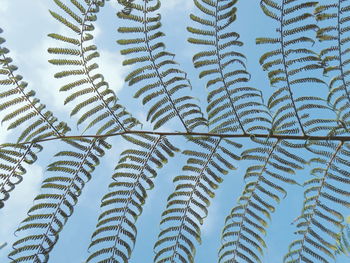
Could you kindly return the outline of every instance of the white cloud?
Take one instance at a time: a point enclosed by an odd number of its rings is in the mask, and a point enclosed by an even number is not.
[[[106,49],[101,49],[100,51],[99,49],[100,57],[98,60],[99,67],[101,72],[104,76],[106,80],[109,84],[110,88],[116,92],[117,92],[123,87],[124,83],[124,77],[127,73],[129,71],[130,67],[128,67],[122,66],[123,56],[116,52],[113,52]]]
[[[32,89],[36,91],[38,98],[42,98],[50,102],[47,109],[52,110],[52,105],[56,106],[56,110],[62,109],[62,103],[57,103],[62,100],[62,95],[58,94],[57,82],[53,78],[53,67],[46,62],[49,58],[47,51],[47,47],[52,46],[52,41],[46,36],[48,32],[57,31],[62,31],[56,22],[51,18],[49,19],[48,9],[50,6],[47,1],[33,1],[36,3],[29,3],[26,1],[13,0],[8,2],[7,8],[9,12],[4,12],[0,8],[0,24],[4,26],[4,36],[7,40],[6,46],[10,51],[10,55],[13,59],[13,63],[20,68],[16,73],[22,75],[24,79],[29,85],[28,90]],[[18,17],[21,17],[21,23],[18,22]],[[0,7],[1,5],[4,0],[0,0]],[[16,16],[12,15],[16,12]]]
[[[0,3],[0,12],[4,12],[7,11],[9,5],[9,1],[7,0],[1,0]]]
[[[108,3],[112,8],[116,9],[120,9],[121,5],[116,1],[109,1]]]
[[[165,11],[174,11],[174,9],[184,9],[188,10],[193,8],[194,6],[192,1],[188,0],[165,0],[167,1],[162,1],[162,9]]]
[[[205,219],[202,228],[202,234],[205,236],[211,236],[218,224],[222,223],[220,220],[218,223],[218,216],[221,212],[221,208],[218,203],[215,199],[212,199],[211,202],[209,209],[208,217],[206,218]]]
[[[48,63],[48,60],[55,58],[53,55],[48,54],[47,50],[49,47],[53,47],[57,46],[58,42],[48,38],[46,38],[39,42],[35,49],[32,50],[32,52],[26,54],[28,60],[32,61],[34,67],[31,73],[28,77],[32,89],[36,90],[38,98],[42,98],[51,104],[48,105],[48,109],[53,110],[52,108],[59,110],[67,111],[67,107],[63,107],[63,102],[66,94],[59,92],[59,88],[65,84],[66,84],[66,80],[62,79],[55,79],[54,76],[55,73],[64,69],[52,65]]]
[[[7,140],[9,136],[10,132],[10,131],[4,129],[2,125],[2,128],[0,125],[1,130],[0,135],[0,144],[8,142]],[[0,118],[1,120],[2,115]]]

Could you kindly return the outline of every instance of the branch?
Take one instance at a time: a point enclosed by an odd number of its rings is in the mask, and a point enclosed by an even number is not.
[[[331,141],[350,142],[350,136],[336,136],[332,135],[328,136],[319,136],[297,135],[291,135],[269,134],[238,134],[228,133],[222,134],[218,133],[194,132],[166,132],[156,131],[134,130],[128,130],[124,131],[113,133],[97,135],[80,135],[64,136],[52,137],[43,139],[20,143],[16,143],[12,145],[24,145],[43,142],[58,140],[77,140],[85,138],[98,138],[98,139],[131,134],[143,134],[163,136],[199,136],[208,137],[231,138],[249,138],[253,137],[260,138],[267,138],[265,139],[273,138],[283,140],[292,140],[315,141],[315,140],[322,141]],[[6,146],[5,144],[1,144],[0,149]]]

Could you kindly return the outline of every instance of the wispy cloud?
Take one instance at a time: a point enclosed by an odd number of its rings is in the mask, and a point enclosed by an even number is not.
[[[9,0],[1,0],[0,5],[0,12],[4,12],[7,11],[9,4]]]
[[[119,9],[121,8],[121,5],[116,1],[109,1],[108,3],[112,8]]]
[[[11,0],[13,1],[8,1],[7,12],[3,12],[0,8],[0,23],[4,28],[4,35],[7,41],[6,45],[11,51],[10,55],[14,61],[13,63],[19,67],[18,73],[23,75],[25,81],[29,83],[29,88],[33,89],[37,92],[37,96],[44,99],[49,102],[48,109],[55,105],[57,110],[62,109],[62,104],[56,103],[60,98],[54,87],[53,83],[56,83],[53,78],[53,72],[49,70],[47,48],[52,44],[46,35],[53,30],[57,32],[60,28],[52,19],[48,19],[49,15],[47,10],[49,9],[48,1],[34,1],[34,3],[29,3],[26,1]],[[18,23],[18,17],[22,17],[22,23]]]
[[[166,1],[162,1],[162,6],[163,10],[168,11],[172,11],[179,8],[183,9],[187,9],[188,10],[193,8],[193,2],[188,0],[168,0]]]
[[[10,131],[6,130],[5,131],[2,127],[2,131],[0,133],[0,144],[2,143],[6,143],[9,135],[10,133]],[[0,115],[0,119],[2,116],[3,115]],[[1,125],[0,127],[1,129]]]
[[[202,228],[202,234],[205,236],[210,236],[214,231],[217,227],[219,223],[220,225],[222,222],[218,220],[218,216],[216,215],[220,214],[221,208],[218,202],[214,199],[215,200],[211,200],[211,204],[209,208],[209,211],[208,216],[204,221]]]
[[[124,83],[124,78],[129,71],[130,67],[128,67],[122,66],[122,61],[124,60],[123,56],[116,52],[110,51],[107,49],[102,49],[98,52],[100,53],[100,57],[98,61],[99,67],[100,65],[100,70],[109,84],[111,89],[117,92],[123,87]]]

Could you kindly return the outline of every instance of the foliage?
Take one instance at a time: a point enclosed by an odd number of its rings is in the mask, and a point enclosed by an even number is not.
[[[188,41],[196,49],[192,64],[207,87],[207,108],[203,110],[195,97],[191,96],[192,85],[188,75],[174,59],[176,55],[167,50],[159,12],[161,0],[118,0],[121,11],[117,13],[120,51],[125,57],[123,64],[131,69],[124,81],[136,90],[134,97],[140,99],[147,110],[147,121],[153,125],[153,131],[145,130],[139,120],[132,116],[107,83],[98,66],[99,51],[94,43],[94,23],[105,4],[105,0],[53,0],[58,8],[50,11],[51,16],[66,28],[67,32],[48,34],[57,43],[48,50],[52,57],[49,62],[58,67],[55,77],[66,82],[59,90],[66,95],[64,103],[72,106],[71,116],[76,116],[78,126],[83,128],[83,135],[74,135],[66,123],[58,120],[36,96],[35,91],[29,89],[9,55],[4,39],[0,37],[0,110],[5,112],[2,122],[9,129],[20,131],[16,141],[0,145],[0,210],[11,196],[11,191],[24,179],[26,172],[25,165],[35,164],[47,141],[60,140],[66,145],[55,155],[27,217],[21,222],[16,232],[18,237],[9,256],[10,262],[48,262],[50,255],[67,221],[72,215],[81,195],[104,156],[112,147],[111,137],[117,136],[128,142],[129,148],[121,154],[107,192],[103,197],[96,227],[92,235],[86,262],[129,262],[137,237],[136,222],[141,215],[149,192],[154,186],[156,177],[162,167],[181,150],[172,138],[182,135],[188,142],[181,153],[187,160],[182,169],[183,173],[174,177],[175,190],[168,197],[160,224],[161,231],[154,246],[154,262],[194,262],[197,245],[201,242],[201,228],[208,213],[209,206],[225,176],[233,171],[237,162],[248,161],[249,165],[244,175],[245,185],[241,195],[226,218],[222,232],[222,242],[218,254],[218,262],[262,262],[266,245],[265,238],[269,221],[291,185],[303,187],[305,197],[302,210],[294,222],[296,235],[284,257],[283,262],[332,262],[340,252],[349,248],[344,232],[344,210],[349,208],[350,105],[349,70],[350,56],[350,4],[345,0],[335,0],[319,2],[304,0],[260,0],[260,6],[264,14],[273,20],[276,26],[275,35],[256,37],[256,43],[264,52],[259,61],[268,78],[273,91],[265,105],[262,90],[251,86],[251,78],[239,33],[235,32],[235,21],[239,13],[238,0],[193,0],[196,10],[190,17],[192,23],[186,28],[191,35]],[[309,86],[329,87],[329,94],[307,94]],[[182,131],[160,131],[174,120],[180,121]],[[303,183],[297,177],[308,164],[313,168]]]

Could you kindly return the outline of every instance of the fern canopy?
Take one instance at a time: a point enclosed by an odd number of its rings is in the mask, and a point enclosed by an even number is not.
[[[0,246],[7,253],[7,262],[16,263],[24,262],[45,263],[55,260],[62,262],[111,263],[145,262],[164,263],[193,263],[197,262],[244,263],[278,262],[293,263],[329,263],[343,260],[349,252],[350,156],[350,68],[350,5],[348,0],[261,0],[253,3],[235,0],[194,0],[186,2],[190,9],[181,6],[178,13],[170,9],[171,2],[158,0],[119,0],[114,2],[103,0],[51,0],[48,16],[58,28],[49,34],[48,63],[57,82],[44,84],[62,93],[62,104],[69,109],[69,114],[46,102],[39,84],[14,65],[22,60],[11,52],[0,28],[0,109],[1,129],[10,133],[0,144],[0,216],[11,223],[6,214],[16,200],[26,203],[20,193],[28,180],[40,175],[27,172],[38,166],[46,168],[39,188],[33,195],[33,201],[25,209],[27,214],[16,223],[15,239],[9,247]],[[122,77],[124,85],[122,89],[109,84],[105,43],[106,27],[99,20],[112,24],[109,16],[113,5],[115,33],[107,32],[118,50],[120,67],[113,77]],[[260,31],[253,42],[249,42],[250,22],[256,19],[263,23],[254,25]],[[84,245],[86,253],[72,259],[80,244]],[[180,50],[180,26],[187,41]],[[171,19],[186,12],[187,18],[175,23]],[[260,8],[260,17],[252,17],[249,11]],[[88,242],[80,241],[87,232]]]

